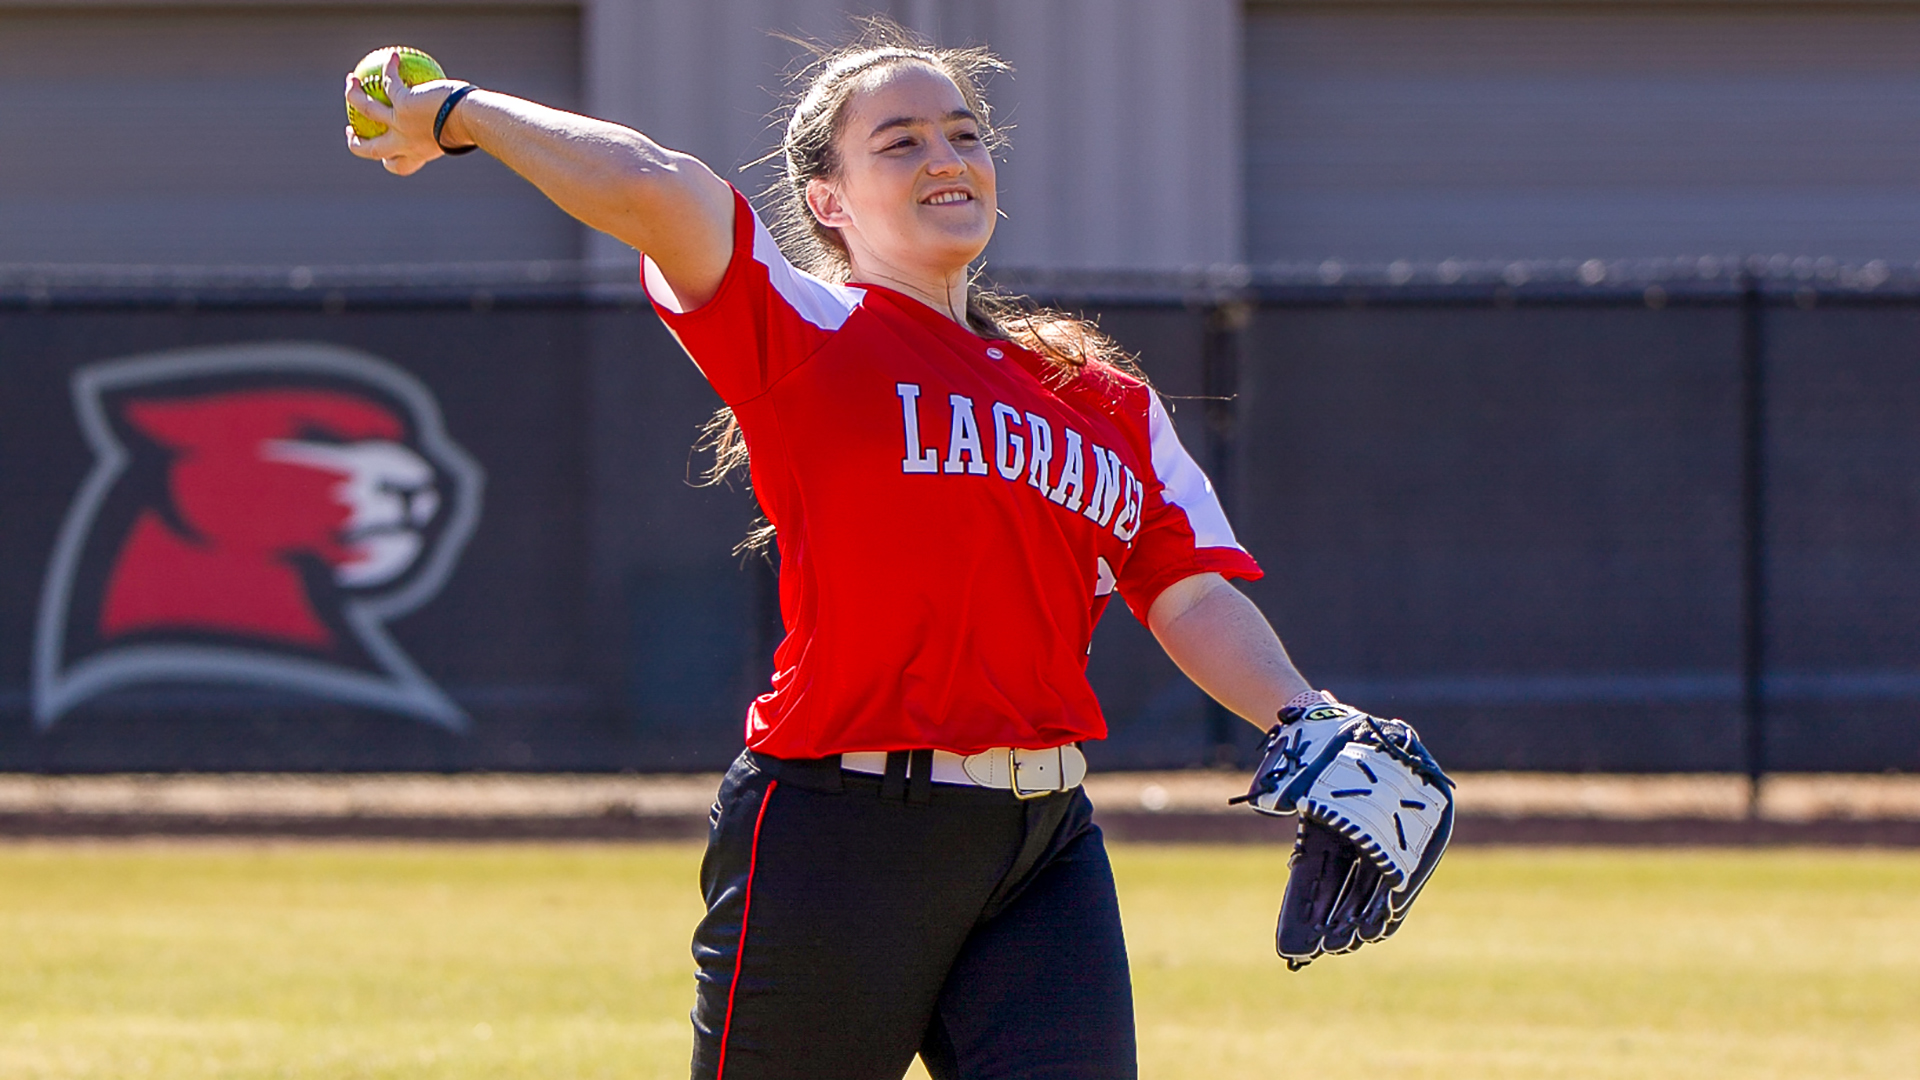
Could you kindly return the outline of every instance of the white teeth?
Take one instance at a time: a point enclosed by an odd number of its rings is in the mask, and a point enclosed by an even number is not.
[[[926,200],[927,205],[941,205],[972,200],[971,196],[964,192],[948,192],[937,195]]]

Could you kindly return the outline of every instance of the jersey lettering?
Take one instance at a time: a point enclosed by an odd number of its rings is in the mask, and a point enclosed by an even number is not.
[[[932,448],[922,449],[917,411],[917,399],[921,391],[917,384],[907,383],[897,383],[896,390],[902,404],[906,456],[902,460],[903,473],[935,473],[938,468],[936,451]]]
[[[979,429],[971,398],[957,394],[949,394],[952,411],[952,420],[948,454],[944,466],[945,473],[965,472],[983,476],[989,471],[984,456]],[[970,455],[971,461],[962,461],[962,454]]]
[[[1003,478],[1010,481],[1018,480],[1023,468],[1025,441],[1022,436],[1011,432],[1010,428],[1021,424],[1020,412],[1002,402],[995,402],[992,408],[995,431],[995,466]]]
[[[1089,442],[1073,428],[1062,425],[1061,468],[1056,485],[1049,474],[1054,454],[1053,428],[1045,417],[996,401],[990,407],[993,426],[993,470],[1008,482],[1019,482],[1024,471],[1027,484],[1066,510],[1081,514],[1129,544],[1142,525],[1144,486],[1116,451]],[[990,471],[973,398],[950,393],[951,427],[944,462],[937,447],[922,446],[917,405],[922,389],[917,383],[897,383],[895,390],[901,401],[906,454],[901,465],[905,473],[987,475]],[[1091,475],[1085,454],[1091,453]]]
[[[1047,494],[1049,487],[1048,474],[1052,456],[1052,433],[1050,425],[1046,419],[1029,411],[1026,415],[1031,441],[1031,455],[1027,483],[1043,494]]]
[[[1120,500],[1120,456],[1104,446],[1088,445],[1093,452],[1093,493],[1087,500],[1087,516],[1103,526],[1113,519],[1113,505]]]
[[[1144,485],[1132,472],[1130,468],[1122,464],[1125,503],[1113,526],[1113,534],[1122,541],[1130,543],[1138,532],[1141,524],[1144,498]]]
[[[1063,426],[1064,449],[1060,481],[1049,496],[1054,502],[1064,505],[1067,509],[1076,511],[1080,509],[1085,495],[1084,463],[1082,449],[1082,438],[1079,433],[1070,427]]]

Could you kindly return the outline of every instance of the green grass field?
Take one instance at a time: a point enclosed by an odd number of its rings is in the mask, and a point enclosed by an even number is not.
[[[1135,967],[1144,1077],[1160,1079],[1286,1074],[1461,1078],[1920,1078],[1920,853],[1535,850],[1458,850],[1452,855],[1396,939],[1291,975],[1271,953],[1272,920],[1284,873],[1279,849],[1121,847],[1114,852]],[[0,845],[0,1078],[684,1077],[698,850],[689,846]]]

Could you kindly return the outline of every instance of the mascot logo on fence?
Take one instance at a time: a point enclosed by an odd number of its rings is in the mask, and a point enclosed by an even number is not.
[[[387,633],[384,624],[423,605],[443,587],[479,517],[483,476],[477,464],[446,436],[436,401],[420,382],[387,362],[353,350],[318,344],[260,344],[159,354],[84,367],[71,380],[78,421],[96,459],[60,530],[39,610],[34,675],[34,719],[43,730],[86,699],[123,687],[161,683],[234,683],[295,691],[401,712],[457,731],[467,726],[464,712],[419,670]]]

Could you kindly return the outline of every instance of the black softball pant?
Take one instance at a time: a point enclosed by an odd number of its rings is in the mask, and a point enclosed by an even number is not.
[[[1130,980],[1111,869],[1086,796],[1078,790],[1021,802],[1009,792],[902,779],[897,766],[887,779],[841,772],[837,758],[794,762],[748,752],[736,761],[721,786],[700,879],[709,910],[693,937],[697,976],[692,1074],[697,1080],[899,1080],[918,1052],[935,1080],[1132,1080],[1137,1074]]]

